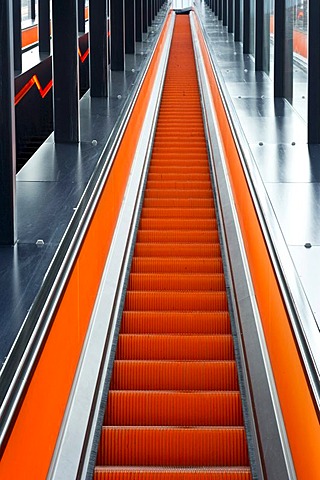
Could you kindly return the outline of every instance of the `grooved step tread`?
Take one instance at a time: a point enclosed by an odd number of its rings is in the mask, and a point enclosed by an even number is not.
[[[194,258],[199,257],[209,257],[213,258],[218,257],[221,255],[219,244],[212,244],[204,243],[206,244],[196,243],[170,243],[136,243],[134,254],[137,257],[163,257],[161,258],[170,257],[190,257]]]
[[[151,466],[230,466],[249,465],[244,427],[203,427],[199,428],[161,427],[102,427],[101,439],[97,457],[97,465],[127,465],[136,466],[140,465]]]
[[[115,426],[133,426],[137,425],[144,426],[150,425],[157,426],[243,426],[243,420],[240,392],[187,392],[165,391],[110,391],[108,397],[108,403],[104,419],[104,425]]]
[[[176,197],[174,198],[147,198],[144,200],[143,211],[145,211],[151,208],[165,209],[169,209],[173,210],[173,208],[180,209],[184,209],[181,213],[185,217],[185,211],[190,209],[192,209],[192,213],[196,213],[201,209],[210,209],[211,213],[211,219],[215,214],[213,209],[214,203],[212,198],[182,198]]]
[[[120,334],[119,336],[116,355],[116,360],[198,360],[234,360],[233,340],[231,335],[170,335]]]
[[[212,208],[202,208],[196,207],[192,208],[186,207],[166,207],[162,208],[154,207],[148,207],[144,206],[141,213],[141,218],[167,218],[171,219],[180,218],[186,219],[189,218],[194,219],[192,218],[203,219],[208,218],[210,219],[215,218],[214,212]]]
[[[210,219],[202,218],[177,218],[173,219],[168,218],[164,219],[158,218],[141,218],[139,228],[143,230],[145,229],[150,230],[197,230],[217,230],[217,220],[214,218]]]
[[[217,230],[207,230],[202,231],[196,230],[197,231],[191,230],[139,230],[137,236],[137,242],[148,243],[154,242],[157,243],[192,243],[196,241],[203,244],[206,243],[219,243],[219,235]]]
[[[165,258],[149,257],[150,258],[142,257],[134,257],[132,261],[131,272],[134,273],[189,273],[193,274],[196,273],[223,273],[223,266],[221,258],[185,258]]]
[[[230,320],[228,312],[177,312],[173,311],[161,312],[138,311],[134,312],[130,311],[124,311],[121,326],[121,333],[134,333],[138,334],[142,333],[149,334],[165,333],[172,334],[178,333],[193,334],[231,334],[231,329]]]
[[[149,469],[145,467],[128,467],[124,468],[116,467],[97,467],[94,474],[94,480],[179,480],[251,480],[251,473],[249,468],[229,467],[204,468],[194,469],[196,468],[184,469],[157,468],[153,467]]]
[[[224,390],[231,391],[238,390],[238,385],[237,370],[235,361],[152,361],[127,360],[115,360],[114,365],[110,388],[112,390],[190,390],[194,391],[203,390]]]
[[[137,274],[131,273],[129,279],[128,286],[128,290],[153,291],[157,290],[162,291],[170,290],[179,291],[190,291],[194,290],[199,291],[201,290],[206,291],[221,291],[225,290],[225,280],[223,274],[151,274],[153,273],[145,274]]]
[[[194,291],[190,292],[174,291],[163,292],[153,291],[127,291],[124,308],[126,310],[145,310],[150,311],[154,310],[161,311],[173,310],[186,311],[221,311],[228,309],[226,291],[220,292],[208,292]]]

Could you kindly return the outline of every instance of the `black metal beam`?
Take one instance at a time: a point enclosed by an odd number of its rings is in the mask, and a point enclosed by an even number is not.
[[[223,26],[227,26],[228,20],[228,0],[223,0],[222,17]]]
[[[89,3],[89,31],[90,53],[90,93],[91,97],[105,97],[108,93],[108,84],[107,80],[108,64],[107,37],[107,9],[105,0],[97,0]]]
[[[84,33],[85,31],[85,0],[78,0],[78,29],[79,33]],[[89,3],[89,7],[90,9],[90,5]]]
[[[142,23],[143,29],[143,33],[147,33],[148,31],[148,0],[142,0],[142,8],[143,6],[142,18],[143,22]]]
[[[38,5],[38,18],[39,40],[39,53],[44,54],[50,55],[50,0],[39,0]]]
[[[309,0],[309,19],[308,42],[308,143],[313,144],[320,144],[320,90],[319,86],[320,72],[320,55],[319,36],[320,14],[320,2],[317,0],[315,1]]]
[[[22,46],[21,23],[21,0],[13,0],[13,24],[14,46],[14,69],[16,73],[21,73],[22,69]]]
[[[135,7],[135,0],[125,0],[125,52],[131,54],[135,53],[136,29],[136,23],[135,14],[136,16]]]
[[[285,98],[291,103],[293,94],[293,8],[292,10],[291,0],[278,0],[275,2],[274,23],[274,96]]]
[[[147,18],[148,20],[148,26],[151,26],[152,24],[152,0],[147,0],[148,2]]]
[[[270,68],[270,4],[269,0],[256,0],[256,17],[255,40],[255,67],[256,71],[263,71],[269,74]]]
[[[222,20],[223,16],[223,0],[218,0],[218,20]]]
[[[252,53],[252,43],[251,36],[252,38],[251,19],[252,14],[251,7],[251,0],[243,0],[243,53],[246,54]]]
[[[142,13],[143,11],[142,4],[142,0],[135,0],[135,4],[136,12],[135,10],[136,27],[135,32],[136,30],[136,41],[138,42],[142,42],[142,31],[143,17]]]
[[[241,41],[241,8],[240,1],[242,0],[235,0],[235,7],[234,16],[235,14],[234,23],[234,40],[237,42]]]
[[[78,46],[78,24],[77,1],[53,0],[52,7],[53,49],[53,85],[54,107],[54,138],[56,143],[75,143],[79,142],[80,133],[79,130],[79,86],[78,69],[79,65]]]
[[[234,0],[228,0],[228,31],[229,33],[233,33],[234,29]]]
[[[111,12],[110,10],[111,28],[111,70],[120,71],[124,71],[125,57],[125,41],[124,34],[125,36],[124,23],[124,0],[110,0],[110,4]]]
[[[36,13],[35,0],[31,0],[31,19],[34,20],[35,20],[36,16]]]
[[[0,245],[12,245],[17,241],[16,232],[15,198],[16,180],[16,156],[15,147],[16,143],[15,132],[14,86],[13,45],[13,35],[12,27],[13,21],[12,0],[0,0],[0,70],[1,74],[0,91],[0,103],[1,107],[0,124],[0,231]]]

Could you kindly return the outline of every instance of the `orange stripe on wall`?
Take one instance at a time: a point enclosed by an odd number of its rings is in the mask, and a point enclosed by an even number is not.
[[[23,29],[21,33],[22,35],[22,48],[26,48],[25,47],[33,44],[34,43],[38,42],[38,25],[36,25],[26,29]]]
[[[199,25],[197,20],[196,26],[211,88],[212,95],[218,120],[239,220],[258,305],[280,402],[297,476],[301,480],[307,480],[319,478],[319,460],[320,428],[318,419],[291,328],[290,323],[277,280],[249,190],[243,170],[237,149],[219,91]]]
[[[124,192],[154,81],[164,43],[170,17],[169,16],[160,37],[159,43],[136,103],[112,168],[74,266],[54,319],[52,327],[26,394],[0,463],[0,479],[45,479],[47,473],[66,406],[93,308],[101,276],[109,250],[114,230],[121,206]]]

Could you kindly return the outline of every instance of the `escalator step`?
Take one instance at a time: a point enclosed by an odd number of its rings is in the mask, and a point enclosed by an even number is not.
[[[114,362],[114,368],[110,388],[112,390],[222,390],[231,391],[238,390],[237,368],[234,361],[150,361],[118,360]]]
[[[131,273],[129,279],[128,286],[128,290],[148,291],[149,290],[154,291],[158,290],[162,291],[171,290],[177,291],[179,290],[183,291],[202,290],[221,291],[225,290],[225,282],[223,274],[162,274],[137,274]]]
[[[121,333],[152,334],[161,334],[165,333],[170,334],[230,334],[231,330],[229,312],[169,312],[153,312],[139,311],[141,312],[124,311],[121,326]]]
[[[94,480],[178,480],[251,480],[251,473],[249,468],[219,468],[193,469],[166,469],[162,468],[157,469],[135,468],[128,468],[122,469],[118,467],[98,467],[95,472],[94,476]]]
[[[133,257],[131,271],[133,273],[208,273],[223,273],[223,266],[221,258],[179,258],[165,258],[151,257],[147,258],[145,257],[137,258]]]
[[[179,361],[184,360],[198,361],[202,360],[206,361],[211,360],[234,360],[233,340],[231,335],[167,335],[123,334],[119,335],[116,357],[117,360],[175,360]]]
[[[104,425],[115,426],[133,426],[137,425],[144,426],[150,425],[157,426],[242,426],[243,422],[240,392],[200,392],[140,391],[110,391],[108,399],[108,404],[104,419]]]
[[[102,429],[101,440],[96,461],[99,465],[162,466],[169,466],[173,467],[182,466],[200,467],[209,466],[248,466],[248,457],[244,427],[200,427],[196,428],[166,427],[113,427],[109,426]]]
[[[213,243],[219,243],[219,235],[217,230],[198,231],[188,230],[139,230],[137,236],[137,242],[146,243],[153,243],[151,242],[160,243],[187,243],[198,242],[203,244],[212,242]]]
[[[193,258],[200,257],[208,257],[215,258],[220,256],[220,246],[219,244],[183,243],[136,243],[134,254],[137,257],[160,257],[164,258],[169,257],[189,257]]]

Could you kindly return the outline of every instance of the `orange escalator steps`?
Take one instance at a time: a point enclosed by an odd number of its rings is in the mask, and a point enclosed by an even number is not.
[[[116,360],[189,360],[193,361],[208,360],[234,360],[234,355],[232,335],[168,335],[124,334],[120,334],[118,341],[116,356]]]
[[[177,190],[163,188],[157,189],[146,189],[145,192],[144,198],[169,198],[167,199],[176,198],[208,198],[212,199],[212,190],[208,189],[204,189],[198,190],[193,189],[193,185],[190,185],[190,189]]]
[[[196,218],[177,218],[173,219],[167,218],[168,219],[154,218],[141,218],[139,228],[143,230],[145,229],[150,230],[189,230],[187,229],[196,230],[217,230],[217,220],[214,218],[209,219],[203,218],[200,219]]]
[[[209,190],[211,191],[211,184],[210,180],[204,181],[199,180],[194,182],[191,180],[158,180],[152,181],[154,180],[147,180],[147,188],[152,188],[159,189],[163,188],[168,189],[173,189],[177,190],[184,189],[190,190],[190,188]],[[168,157],[172,159],[172,155]]]
[[[236,365],[235,361],[153,361],[115,360],[114,365],[110,388],[112,390],[224,390],[231,391],[238,390],[238,382]]]
[[[211,210],[211,219],[214,215],[214,211],[213,208],[214,206],[212,198],[181,198],[178,197],[174,198],[146,198],[144,201],[144,209],[156,208],[160,209],[171,208],[169,209],[176,208],[183,209],[183,215],[186,209],[194,209],[195,212],[201,209],[207,209]]]
[[[183,243],[137,243],[135,248],[134,255],[137,257],[189,257],[193,258],[200,257],[206,257],[213,258],[220,257],[220,244]]]
[[[188,15],[177,15],[162,96],[141,213],[125,298],[120,328],[94,476],[94,480],[252,480],[249,463],[241,400],[219,236],[199,90]]]
[[[219,235],[217,230],[208,230],[203,231],[195,230],[197,231],[189,230],[139,230],[137,234],[137,242],[146,243],[189,243],[198,242],[202,244],[207,243],[219,243]]]
[[[144,468],[137,468],[101,467],[97,467],[94,474],[93,480],[252,480],[251,473],[249,468],[217,468],[197,469],[193,468],[187,469],[154,468],[150,469]]]
[[[199,273],[223,273],[223,264],[221,258],[207,258],[209,257],[201,258],[169,258],[149,257],[150,258],[142,257],[135,257],[132,259],[131,272],[136,273],[192,273],[190,274]]]
[[[230,320],[228,312],[154,312],[139,311],[141,312],[124,311],[121,324],[121,333],[134,334],[165,334],[163,333],[172,334],[231,334],[231,329]]]
[[[240,392],[207,392],[147,391],[110,391],[108,399],[108,404],[104,419],[104,425],[115,426],[135,426],[139,425],[168,426],[242,426],[243,422]]]
[[[168,311],[166,310],[172,311],[176,310],[181,311],[222,311],[228,309],[226,292],[220,292],[184,291],[165,291],[161,292],[155,291],[127,291],[124,308],[127,310]]]
[[[206,218],[210,219],[214,218],[213,208],[179,207],[166,207],[162,208],[152,207],[148,207],[144,206],[141,213],[141,218],[170,218],[168,219],[181,218],[187,219],[189,218],[206,219]]]
[[[245,431],[243,427],[204,427],[196,428],[166,427],[103,427],[97,458],[97,465],[166,466],[223,466],[228,465],[233,466],[248,465],[248,457],[246,445]]]
[[[151,290],[155,291],[157,290],[164,291],[168,290],[181,291],[203,290],[204,291],[221,291],[225,290],[225,282],[223,274],[162,274],[137,274],[131,273],[129,279],[128,286],[128,290],[146,291]]]

